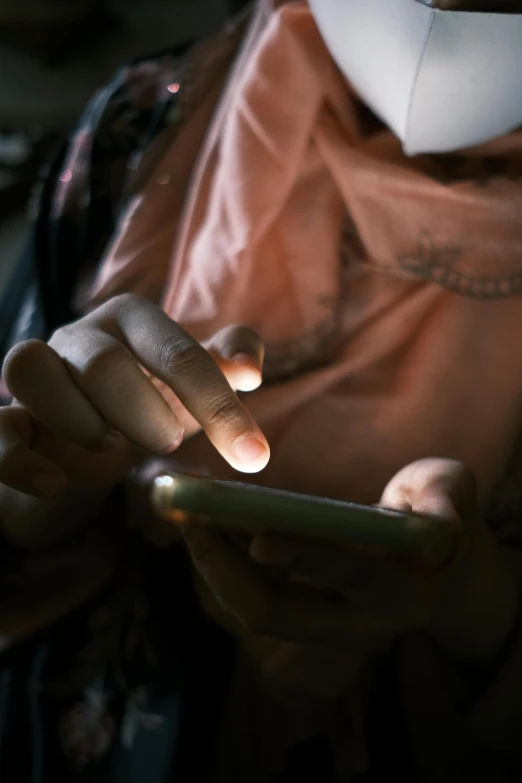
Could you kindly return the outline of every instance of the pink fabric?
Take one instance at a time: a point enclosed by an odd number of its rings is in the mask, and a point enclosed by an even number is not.
[[[516,133],[453,158],[406,158],[391,132],[368,122],[363,108],[334,65],[305,2],[292,2],[275,9],[263,3],[231,75],[200,155],[174,253],[168,258],[181,201],[176,178],[180,167],[188,169],[174,144],[143,193],[141,209],[118,240],[101,274],[105,282],[140,266],[145,277],[152,272],[165,283],[164,309],[200,340],[229,323],[246,323],[258,330],[267,343],[266,386],[247,400],[271,442],[273,457],[259,482],[367,502],[375,501],[389,478],[411,460],[428,455],[460,458],[476,469],[484,501],[504,472],[520,432],[522,404],[522,358],[513,345],[522,326],[522,185],[522,133]],[[200,438],[186,447],[188,458],[226,475],[222,462]],[[174,183],[173,188],[158,186],[159,173]]]
[[[163,308],[200,340],[232,322],[246,323],[258,330],[267,343],[265,385],[246,400],[270,441],[273,456],[266,470],[252,479],[263,484],[374,503],[392,474],[414,459],[429,456],[455,457],[476,470],[483,502],[497,496],[505,518],[517,508],[522,482],[522,354],[518,345],[522,327],[522,132],[455,156],[406,158],[396,138],[371,118],[335,68],[305,2],[270,4],[262,1],[242,51],[231,74],[192,175],[190,195],[179,221],[178,166],[192,170],[194,158],[178,159],[186,148],[175,141],[143,191],[140,208],[129,220],[107,258],[95,291],[99,299],[143,284],[164,287]],[[269,781],[282,746],[330,726],[342,781],[366,768],[363,730],[364,694],[352,689],[365,662],[319,645],[285,645],[245,634],[244,648],[257,663],[236,683],[218,745],[224,755],[222,780]],[[426,641],[413,635],[400,650],[404,726],[418,779],[436,781],[488,776],[496,757],[477,753],[476,736],[490,743],[507,703],[521,688],[520,647],[471,715],[464,715],[458,697],[470,705],[475,685],[451,672]],[[194,467],[227,477],[230,471],[202,435],[187,442],[176,455]],[[282,713],[266,682],[308,696]],[[208,611],[226,626],[226,614],[208,594]],[[520,761],[520,742],[512,739],[505,752]],[[519,718],[510,717],[511,737],[518,736]]]

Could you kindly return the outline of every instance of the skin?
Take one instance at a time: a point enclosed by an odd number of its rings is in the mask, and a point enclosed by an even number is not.
[[[121,482],[135,466],[150,464],[151,454],[172,454],[182,441],[202,428],[224,458],[235,468],[249,473],[262,469],[269,459],[269,445],[233,390],[251,391],[261,383],[263,345],[250,330],[232,326],[201,347],[153,305],[131,296],[116,298],[81,320],[57,331],[47,344],[35,340],[14,347],[4,365],[5,382],[16,400],[12,407],[0,409],[0,517],[3,530],[16,544],[35,549],[51,546],[71,532],[72,525],[83,526],[103,505],[110,488]],[[512,566],[476,512],[475,480],[467,467],[448,460],[428,459],[406,467],[387,485],[381,505],[425,514],[455,527],[457,546],[452,561],[438,568],[320,542],[270,536],[254,537],[247,552],[224,534],[193,523],[182,530],[194,565],[227,616],[247,631],[285,642],[327,642],[337,647],[354,643],[372,649],[408,630],[421,630],[432,635],[453,658],[477,666],[489,661],[501,649],[512,630],[519,598]],[[522,13],[522,0],[416,0],[439,10]],[[299,577],[301,582],[273,579],[273,570]],[[159,394],[153,379],[167,384],[167,399]],[[249,446],[238,452],[239,443]]]
[[[216,598],[222,612],[250,633],[293,643],[330,643],[334,648],[376,650],[406,631],[418,630],[430,634],[451,657],[476,667],[482,666],[498,653],[508,637],[516,617],[518,598],[514,573],[493,537],[475,511],[476,490],[474,476],[465,466],[449,460],[427,459],[408,466],[394,477],[383,493],[381,504],[390,508],[403,509],[432,516],[435,522],[450,521],[455,527],[457,549],[450,562],[439,568],[423,563],[359,551],[325,542],[269,535],[254,538],[247,553],[224,535],[208,527],[192,524],[185,527],[184,536],[196,568]],[[282,570],[305,581],[282,581],[266,570],[266,566]]]
[[[135,297],[122,295],[80,320],[55,332],[48,344],[34,340],[18,344],[5,359],[4,379],[16,401],[11,407],[0,409],[0,483],[0,517],[5,531],[18,543],[31,546],[48,545],[61,531],[73,508],[75,524],[79,526],[101,506],[110,488],[121,482],[132,468],[151,455],[170,453],[187,437],[203,428],[219,452],[237,469],[247,473],[263,469],[269,458],[269,447],[258,426],[232,390],[250,391],[260,385],[263,348],[259,338],[249,330],[238,326],[223,330],[204,346],[198,344],[156,307]],[[168,392],[168,404],[150,379],[163,380]],[[148,368],[147,376],[139,367]]]
[[[269,459],[269,447],[260,429],[232,390],[254,390],[261,381],[263,347],[257,335],[242,327],[226,328],[202,347],[155,306],[134,296],[117,297],[82,319],[57,331],[47,344],[33,340],[16,346],[5,359],[4,378],[17,402],[0,410],[0,515],[4,532],[17,544],[35,549],[52,545],[71,532],[72,525],[85,525],[101,508],[110,488],[124,479],[134,467],[150,465],[153,455],[171,454],[184,439],[202,428],[220,453],[238,470],[250,472],[262,469]],[[457,547],[451,561],[440,568],[314,541],[268,536],[255,538],[247,551],[223,533],[192,523],[182,531],[194,565],[228,616],[247,631],[282,641],[331,643],[336,648],[355,643],[371,649],[407,630],[420,629],[432,634],[455,658],[479,665],[493,657],[506,641],[516,615],[517,595],[513,573],[475,509],[476,493],[474,476],[464,465],[446,460],[427,459],[404,468],[391,482],[380,501],[386,506],[431,515],[436,523],[452,523]],[[300,582],[274,579],[273,569],[302,578]],[[166,383],[168,401],[157,391],[153,378]],[[241,455],[236,446],[247,439],[250,447]]]

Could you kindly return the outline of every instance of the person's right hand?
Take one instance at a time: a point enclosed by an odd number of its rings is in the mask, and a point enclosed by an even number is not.
[[[13,406],[0,409],[0,482],[22,492],[38,497],[55,496],[71,482],[83,485],[110,486],[121,480],[136,461],[148,453],[167,454],[175,450],[185,437],[202,428],[222,456],[236,469],[247,473],[261,470],[269,460],[269,447],[261,431],[232,389],[250,392],[260,384],[263,349],[261,341],[249,328],[231,327],[220,332],[202,347],[155,305],[136,297],[126,295],[113,299],[85,317],[54,332],[48,344],[34,339],[17,345],[9,352],[4,364],[4,380],[14,399]]]

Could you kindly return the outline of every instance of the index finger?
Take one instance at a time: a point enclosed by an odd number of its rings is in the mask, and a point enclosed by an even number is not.
[[[132,297],[123,297],[118,303],[114,318],[108,321],[108,329],[116,338],[121,340],[148,371],[171,388],[191,415],[198,421],[215,447],[234,468],[243,472],[257,472],[265,467],[269,459],[269,445],[253,418],[232,390],[223,373],[207,351],[180,326],[150,302]]]

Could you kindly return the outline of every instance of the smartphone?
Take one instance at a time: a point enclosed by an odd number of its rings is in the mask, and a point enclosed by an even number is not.
[[[367,506],[240,483],[216,480],[175,473],[167,473],[156,477],[152,487],[152,505],[162,517],[178,525],[193,520],[254,534],[273,532],[333,541],[399,554],[414,556],[439,564],[447,560],[455,552],[456,534],[453,525],[428,518],[372,506]]]

